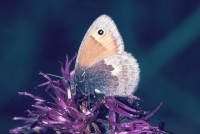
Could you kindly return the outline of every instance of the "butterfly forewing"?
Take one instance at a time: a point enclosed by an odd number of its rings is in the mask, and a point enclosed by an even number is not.
[[[76,63],[80,66],[85,67],[89,67],[107,57],[120,53],[124,51],[124,47],[122,39],[120,34],[119,33],[115,24],[110,17],[106,16],[107,15],[103,15],[96,19],[87,32],[81,44],[78,55]],[[103,31],[103,34],[99,34],[99,31]]]
[[[104,35],[105,39],[103,38],[102,39],[98,41],[95,37],[95,36],[91,34],[85,41],[81,50],[79,51],[81,52],[79,58],[79,63],[78,61],[79,66],[84,67],[90,67],[90,66],[107,57],[114,55],[118,53],[118,49],[117,48],[116,43],[112,37],[108,35],[110,37],[105,36]],[[105,38],[110,38],[108,39]],[[105,44],[107,45],[104,45]]]

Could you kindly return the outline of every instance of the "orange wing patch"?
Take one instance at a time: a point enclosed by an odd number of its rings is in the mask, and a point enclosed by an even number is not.
[[[111,35],[107,33],[106,32],[103,36],[99,36],[95,31],[94,33],[89,35],[84,41],[82,45],[82,47],[79,53],[80,53],[79,60],[78,58],[78,63],[80,67],[89,67],[98,62],[99,61],[100,61],[107,57],[114,55],[118,53],[118,49],[115,41]]]

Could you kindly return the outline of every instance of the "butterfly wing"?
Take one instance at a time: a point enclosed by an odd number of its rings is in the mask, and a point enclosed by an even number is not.
[[[82,94],[87,95],[95,92],[95,90],[102,93],[107,96],[130,96],[136,89],[138,85],[140,71],[139,66],[136,60],[132,55],[125,52],[121,53],[123,54],[119,54],[108,57],[98,62],[92,66],[88,68],[85,68],[77,67],[75,72],[75,76],[76,82],[78,89]]]
[[[123,41],[120,34],[119,33],[115,24],[111,18],[109,16],[105,15],[102,15],[96,19],[88,30],[83,40],[79,49],[78,56],[77,55],[76,65],[78,65],[82,67],[89,67],[107,57],[114,55],[118,53],[122,53],[124,50],[124,46]]]
[[[110,85],[111,86],[107,85],[107,88],[102,88],[101,90],[105,95],[110,96],[129,96],[135,91],[137,87],[139,82],[140,72],[139,66],[136,59],[130,54],[126,52],[124,52],[121,54],[115,55],[104,59],[105,64],[108,66],[112,66],[113,70],[109,71],[112,73],[108,75],[110,75],[117,78],[118,79],[112,79],[112,82],[110,79]],[[116,86],[112,86],[115,85],[112,83],[115,83]]]

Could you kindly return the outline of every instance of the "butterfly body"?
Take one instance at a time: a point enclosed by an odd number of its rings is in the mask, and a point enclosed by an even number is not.
[[[107,96],[127,96],[131,95],[136,88],[138,84],[139,78],[139,72],[140,72],[138,64],[135,58],[130,54],[124,51],[124,45],[121,36],[118,31],[116,26],[112,19],[106,15],[102,15],[94,21],[94,22],[87,32],[81,44],[78,54],[75,67],[75,75],[74,79],[77,86],[77,90],[79,90],[82,94],[87,95],[96,91],[100,91],[102,93]]]

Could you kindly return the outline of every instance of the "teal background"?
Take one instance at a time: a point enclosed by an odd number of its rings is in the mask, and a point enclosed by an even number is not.
[[[151,119],[151,123],[157,125],[159,121],[166,121],[166,129],[179,134],[195,134],[200,132],[200,34],[200,0],[115,0],[59,0],[61,1],[50,0],[46,1],[36,0],[29,1],[25,0],[1,0],[0,3],[0,134],[7,134],[9,129],[22,125],[22,122],[12,121],[12,117],[25,115],[24,111],[31,108],[32,99],[24,96],[19,96],[17,92],[21,91],[25,91],[44,96],[45,95],[42,89],[34,90],[35,86],[45,81],[42,77],[38,75],[39,71],[60,75],[60,66],[59,61],[65,62],[65,55],[68,54],[71,58],[77,52],[81,41],[85,33],[93,21],[101,14],[107,14],[113,18],[125,42],[125,49],[133,54],[138,60],[141,70],[141,79],[136,95],[144,100],[141,103],[141,107],[146,110],[153,110],[160,102],[164,102],[161,108]]]

